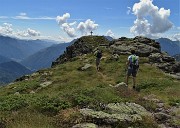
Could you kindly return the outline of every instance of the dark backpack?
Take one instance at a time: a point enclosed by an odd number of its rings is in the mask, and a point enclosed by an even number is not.
[[[102,52],[100,51],[98,51],[96,56],[97,58],[101,58],[102,56]]]

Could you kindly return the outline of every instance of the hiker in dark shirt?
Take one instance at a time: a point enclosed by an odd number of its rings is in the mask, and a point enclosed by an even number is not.
[[[100,61],[102,56],[102,52],[98,47],[94,54],[96,57],[96,67],[99,72],[100,66]]]

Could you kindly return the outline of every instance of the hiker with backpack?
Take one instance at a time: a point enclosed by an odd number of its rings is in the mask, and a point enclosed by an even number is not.
[[[97,50],[96,50],[94,55],[96,56],[96,66],[98,72],[100,68],[100,61],[102,56],[102,52],[98,47]]]
[[[133,89],[135,89],[136,85],[136,75],[138,71],[139,67],[139,58],[137,55],[136,57],[135,50],[131,50],[131,54],[132,55],[128,56],[127,66],[128,66],[127,70],[128,68],[127,72],[126,83],[128,86],[128,80],[131,75],[132,75],[133,79]]]

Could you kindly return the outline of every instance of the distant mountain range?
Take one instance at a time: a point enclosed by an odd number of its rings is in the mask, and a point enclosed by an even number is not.
[[[176,60],[176,61],[180,61],[180,54],[177,54],[173,56]]]
[[[39,51],[40,50],[50,46],[55,43],[53,42],[51,42],[39,40],[22,40],[10,37],[0,35],[0,55],[8,58],[11,59],[18,61],[23,59]]]
[[[12,60],[6,57],[0,55],[0,64],[6,62],[12,61]]]
[[[59,42],[47,40],[22,40],[10,37],[0,35],[0,85],[5,84],[11,82],[21,76],[24,75],[28,74],[40,69],[50,67],[52,62],[53,61],[61,54],[65,51],[66,47],[73,43],[74,43],[75,40],[69,43],[62,43],[58,44]]]
[[[1,85],[11,82],[17,78],[23,76],[23,75],[32,73],[33,72],[20,64],[14,61],[8,61],[10,62],[5,62],[0,64],[0,85]]]
[[[159,42],[161,46],[161,50],[166,52],[170,55],[172,56],[178,54],[180,54],[180,41],[173,41],[169,39],[165,38],[160,38],[155,40],[157,41],[155,42]]]
[[[72,43],[64,43],[60,44],[55,44],[47,48],[43,49],[28,57],[22,61],[20,63],[25,66],[29,68],[34,71],[34,70],[38,70],[43,68],[47,68],[51,66],[52,61],[53,61],[61,54],[65,51],[66,47],[70,45]]]

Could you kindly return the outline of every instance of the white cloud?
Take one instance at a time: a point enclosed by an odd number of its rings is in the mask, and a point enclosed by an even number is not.
[[[126,13],[129,15],[131,11],[131,7],[127,7],[127,9],[128,9]]]
[[[110,30],[109,29],[106,33],[106,36],[109,36],[114,38],[115,37],[114,33]]]
[[[77,22],[76,21],[71,23],[67,23],[67,21],[70,17],[70,14],[69,13],[65,13],[65,14],[62,15],[64,16],[57,16],[56,20],[57,22],[65,33],[70,37],[72,38],[77,36],[76,35],[76,33],[75,35],[76,31],[75,28],[71,27],[77,24]]]
[[[160,9],[152,3],[154,1],[152,0],[140,0],[140,2],[139,3],[135,3],[132,10],[134,15],[136,15],[137,19],[134,22],[134,26],[132,26],[129,31],[135,35],[153,36],[157,34],[166,32],[167,31],[174,26],[173,25],[169,20],[168,18],[170,15],[170,10],[165,10],[164,8],[160,8]],[[148,17],[148,19],[145,18]],[[150,21],[149,23],[149,19],[150,19]]]
[[[40,36],[40,32],[37,31],[30,28],[29,28],[25,31],[19,31],[15,34],[18,36],[23,37],[35,37]]]
[[[84,22],[80,22],[77,27],[77,29],[81,31],[83,35],[84,33],[85,35],[91,31],[93,31],[97,29],[99,25],[94,23],[96,22],[94,21],[93,21],[90,19],[89,19]]]
[[[180,41],[180,33],[178,33],[174,35],[173,36],[172,38],[178,41]]]
[[[12,19],[21,20],[54,20],[57,18],[53,17],[44,16],[42,17],[31,17],[27,16],[27,14],[23,12],[24,13],[20,13],[18,16],[12,17],[11,16]]]
[[[61,24],[62,26],[62,24],[67,22],[67,18],[68,20],[70,18],[70,14],[69,13],[65,13],[65,14],[62,15],[64,16],[57,16],[56,21],[59,23],[57,24]]]
[[[77,24],[76,20],[75,22],[69,23],[70,26],[73,26]]]
[[[72,38],[75,37],[76,37],[75,31],[76,33],[75,28],[71,27],[68,23],[63,23],[62,25],[62,29],[66,32],[68,36]]]
[[[70,15],[71,14],[67,13],[64,14],[61,16],[57,16],[56,20],[60,27],[68,36],[72,38],[77,36],[76,32],[81,31],[82,34],[85,35],[83,34],[87,35],[87,33],[90,33],[88,32],[93,31],[97,29],[99,25],[94,23],[96,22],[89,19],[84,22],[80,22],[78,25],[77,21],[71,22],[73,23],[68,23],[68,19],[69,21],[73,19],[70,19]]]
[[[40,36],[40,32],[37,31],[29,28],[27,30],[28,35],[31,36]]]
[[[180,27],[177,27],[178,30],[180,30]]]
[[[13,33],[12,24],[6,23],[5,23],[1,26],[0,27],[0,34],[7,35],[9,35]]]

